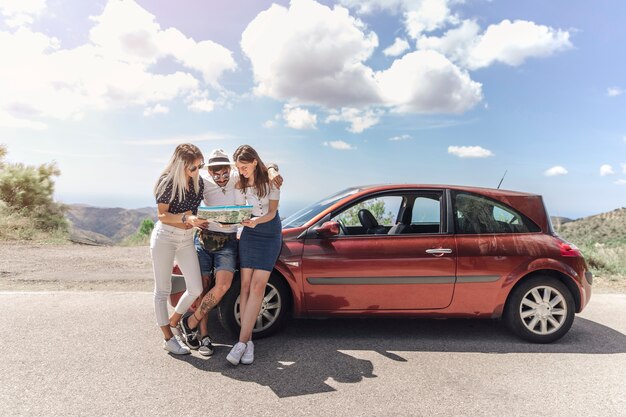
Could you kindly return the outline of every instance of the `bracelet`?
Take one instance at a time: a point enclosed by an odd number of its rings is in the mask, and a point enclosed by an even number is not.
[[[185,224],[186,224],[186,220],[187,216],[186,213],[183,213],[182,217],[181,218],[182,223]]]

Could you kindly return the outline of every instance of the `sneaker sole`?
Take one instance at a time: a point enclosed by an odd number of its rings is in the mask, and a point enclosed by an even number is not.
[[[240,360],[236,360],[235,358],[231,357],[231,355],[229,354],[226,359],[227,359],[227,361],[231,363],[231,364],[236,366],[237,365],[240,363]]]
[[[190,351],[176,352],[174,352],[164,347],[163,348],[165,351],[174,355],[186,355],[191,353]]]
[[[241,364],[248,365],[252,364],[254,361],[254,359],[250,360],[252,361],[246,361],[248,360],[244,361],[243,358],[240,362]]]
[[[211,351],[207,353],[201,352],[203,351],[198,350],[199,354],[203,356],[208,357],[213,355],[214,351]]]

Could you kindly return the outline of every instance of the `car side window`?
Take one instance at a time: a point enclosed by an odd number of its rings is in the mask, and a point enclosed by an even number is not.
[[[454,209],[455,229],[458,234],[482,234],[505,233],[528,233],[540,231],[539,227],[530,220],[520,213],[505,205],[482,196],[466,193],[456,193],[454,200]]]
[[[403,231],[403,234],[410,233],[440,233],[441,213],[441,195],[418,195],[413,201],[413,205],[410,226],[407,230]]]
[[[402,203],[402,196],[381,196],[361,201],[336,215],[331,220],[339,222],[341,229],[340,234],[355,235],[378,234],[386,234],[395,223],[399,211]]]

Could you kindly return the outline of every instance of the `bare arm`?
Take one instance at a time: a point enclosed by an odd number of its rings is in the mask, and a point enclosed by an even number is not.
[[[193,215],[191,211],[183,213],[174,214],[169,212],[169,204],[162,203],[158,203],[157,206],[158,216],[158,220],[165,224],[181,227],[180,226],[184,226],[188,228],[195,227],[204,228],[208,222],[205,220],[197,218],[197,216]],[[183,224],[183,215],[185,215],[185,221]]]
[[[278,171],[279,171],[278,165],[274,163],[271,163],[267,165],[268,170],[268,174],[270,182],[277,188],[281,187],[284,181],[282,176],[280,175]]]
[[[278,208],[279,200],[269,200],[269,204],[268,213],[262,216],[250,219],[240,223],[244,226],[254,228],[258,224],[266,223],[274,219],[276,215]]]

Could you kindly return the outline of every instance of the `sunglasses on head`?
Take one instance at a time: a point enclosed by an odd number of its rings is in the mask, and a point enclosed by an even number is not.
[[[205,165],[206,164],[202,163],[196,166],[195,165],[188,168],[190,172],[194,172],[198,169],[202,169]]]

